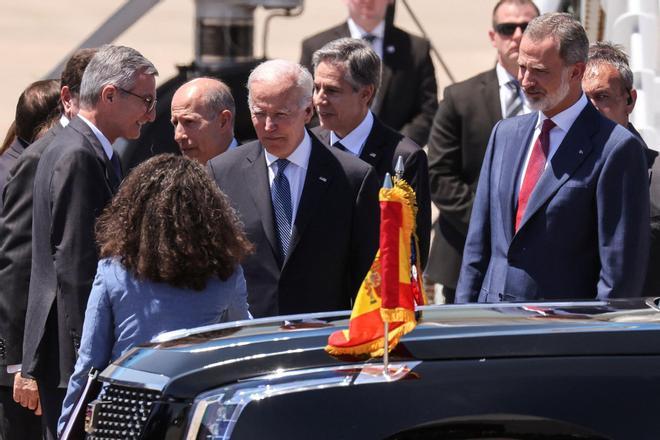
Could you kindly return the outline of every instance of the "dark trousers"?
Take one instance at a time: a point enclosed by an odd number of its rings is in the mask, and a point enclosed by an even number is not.
[[[39,389],[39,396],[43,413],[42,417],[44,426],[44,440],[57,440],[57,423],[62,410],[62,406],[66,393],[66,389],[47,385],[37,380],[37,382]]]
[[[0,440],[40,440],[42,436],[41,418],[35,415],[33,411],[24,408],[13,400],[11,387],[4,386],[0,386]]]

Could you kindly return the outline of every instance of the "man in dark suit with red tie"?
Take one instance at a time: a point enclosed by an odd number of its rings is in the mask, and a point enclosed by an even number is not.
[[[321,125],[312,130],[326,145],[345,150],[373,166],[376,170],[382,185],[386,173],[394,174],[398,157],[402,158],[404,168],[403,177],[415,190],[417,199],[417,232],[420,250],[419,260],[422,268],[426,263],[430,240],[431,210],[428,180],[428,164],[425,152],[411,140],[385,125],[369,109],[380,84],[381,60],[368,44],[359,39],[343,38],[329,43],[314,53],[313,60],[315,89],[314,103]]]
[[[312,54],[327,43],[336,39],[349,37],[366,39],[370,43],[383,62],[382,84],[371,106],[372,111],[387,125],[407,136],[421,146],[426,145],[433,117],[437,108],[437,87],[434,68],[430,55],[430,44],[428,40],[412,35],[394,26],[391,20],[386,19],[387,6],[392,4],[394,0],[347,0],[349,16],[346,22],[312,36],[303,41],[300,63],[312,71]]]
[[[581,82],[585,69],[589,43],[583,27],[570,14],[545,14],[531,21],[521,40],[518,78],[534,113],[502,120],[493,129],[479,179],[456,295],[457,302],[490,302],[544,300],[590,300],[640,296],[648,259],[649,213],[648,165],[644,149],[638,139],[625,128],[604,117],[588,100],[582,91]]]
[[[56,437],[56,426],[69,378],[72,373],[80,341],[87,300],[95,274],[98,258],[94,234],[95,221],[117,190],[122,176],[117,154],[112,150],[112,143],[119,137],[136,139],[143,124],[154,120],[156,67],[133,49],[121,46],[104,46],[98,50],[86,68],[81,84],[79,112],[48,146],[42,155],[35,175],[33,213],[32,262],[23,346],[23,374],[36,378],[48,439]]]

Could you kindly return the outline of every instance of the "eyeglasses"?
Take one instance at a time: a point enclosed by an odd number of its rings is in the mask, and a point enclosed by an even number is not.
[[[523,23],[503,23],[497,24],[494,28],[497,33],[504,36],[510,36],[514,34],[517,28],[521,28],[521,32],[524,32],[529,23],[525,22]]]
[[[117,86],[116,86],[118,89],[125,93],[140,99],[141,100],[142,100],[145,105],[147,113],[151,113],[155,108],[157,101],[157,99],[150,96],[141,96]]]

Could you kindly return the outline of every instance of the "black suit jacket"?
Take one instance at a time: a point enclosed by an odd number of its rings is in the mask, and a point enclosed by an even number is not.
[[[119,180],[99,141],[88,126],[76,116],[57,136],[45,150],[37,168],[34,185],[32,263],[23,350],[23,370],[40,381],[53,386],[65,387],[72,372],[80,339],[87,300],[96,270],[98,257],[94,236],[94,222],[118,188]]]
[[[430,55],[430,44],[427,40],[410,34],[393,26],[386,26],[384,37],[382,81],[375,99],[375,104],[372,109],[384,123],[407,136],[421,146],[426,145],[433,117],[438,106],[437,99],[437,87],[434,68]],[[347,23],[343,23],[306,39],[302,42],[302,51],[300,63],[312,71],[312,54],[332,40],[351,36]]]
[[[0,216],[0,284],[2,288],[0,295],[0,340],[5,346],[5,363],[9,365],[21,363],[24,326],[31,267],[32,243],[32,225],[33,185],[38,163],[42,153],[62,128],[59,123],[28,147],[20,156],[9,173],[9,179],[4,191],[5,207]]]
[[[426,274],[432,281],[441,283],[449,288],[455,288],[458,280],[471,211],[479,175],[491,131],[498,120],[502,119],[498,79],[494,68],[461,82],[447,87],[433,122],[428,147],[431,198],[440,211],[438,219],[434,226],[435,235],[431,248]]]
[[[10,175],[10,171],[27,146],[20,139],[16,138],[10,145],[8,149],[0,156],[0,213],[2,212],[4,203],[4,189],[8,181]]]
[[[386,172],[393,176],[397,158],[401,156],[404,162],[404,172],[403,177],[412,187],[416,193],[418,210],[417,217],[417,234],[419,239],[420,253],[420,263],[422,268],[426,265],[429,248],[431,223],[431,205],[429,191],[428,164],[426,153],[416,144],[411,140],[383,124],[376,116],[373,126],[359,157],[375,168],[382,187]],[[326,146],[330,146],[330,131],[317,126],[312,131]]]
[[[361,283],[372,262],[378,247],[379,231],[378,180],[373,168],[347,153],[331,151],[320,143],[313,135],[312,148],[305,181],[294,224],[288,257],[280,267],[268,174],[263,148],[257,140],[217,156],[207,163],[209,172],[222,191],[226,193],[243,222],[249,239],[257,250],[242,263],[247,282],[250,311],[255,317],[349,309]]]

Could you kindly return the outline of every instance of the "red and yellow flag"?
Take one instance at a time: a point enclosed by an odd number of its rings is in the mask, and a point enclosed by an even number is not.
[[[360,288],[350,318],[349,329],[336,332],[330,335],[326,349],[330,354],[339,355],[343,354],[356,355],[368,354],[374,357],[384,355],[384,323],[388,323],[389,350],[393,349],[403,335],[411,331],[416,326],[415,305],[426,303],[420,278],[421,274],[417,258],[410,258],[414,248],[415,255],[420,255],[415,231],[416,219],[416,200],[414,190],[402,179],[394,178],[394,188],[381,188],[379,195],[381,212],[380,227],[380,246],[373,263]]]

